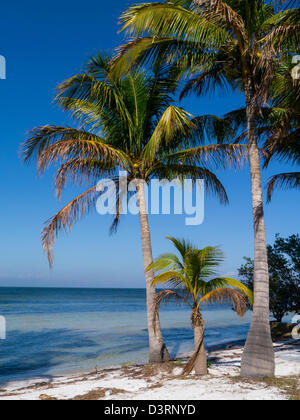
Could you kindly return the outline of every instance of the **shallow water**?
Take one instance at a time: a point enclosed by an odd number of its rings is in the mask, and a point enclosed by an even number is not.
[[[147,339],[145,304],[145,289],[49,289],[27,288],[0,288],[0,315],[5,316],[7,324],[7,340],[0,340],[0,382],[42,376],[49,377],[59,374],[92,369],[96,366],[108,366],[128,362],[143,362],[147,360]],[[243,320],[239,319],[228,305],[204,306],[203,313],[206,324],[206,345],[209,347],[232,341],[245,339],[249,330],[251,313],[247,313]],[[181,307],[169,304],[161,309],[161,322],[166,343],[172,356],[193,350],[193,334],[190,324],[190,312]]]

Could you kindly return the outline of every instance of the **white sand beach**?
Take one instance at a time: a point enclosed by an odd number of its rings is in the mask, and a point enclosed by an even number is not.
[[[274,344],[276,356],[276,379],[265,378],[261,380],[246,380],[239,377],[242,348],[233,348],[225,350],[211,352],[209,356],[210,364],[209,375],[204,377],[197,377],[193,374],[186,376],[182,376],[183,366],[187,356],[186,354],[176,361],[161,365],[126,365],[103,369],[93,372],[49,379],[39,378],[24,381],[12,382],[0,389],[0,400],[102,400],[244,400],[287,400],[300,398],[300,340]]]

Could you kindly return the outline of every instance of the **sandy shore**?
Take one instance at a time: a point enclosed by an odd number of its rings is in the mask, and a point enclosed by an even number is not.
[[[276,355],[276,379],[252,380],[243,380],[239,376],[242,348],[235,348],[210,352],[209,357],[210,362],[209,375],[205,377],[199,378],[192,374],[188,376],[182,376],[183,366],[187,355],[173,362],[161,365],[126,365],[109,369],[102,369],[96,372],[59,377],[48,380],[41,378],[23,381],[13,382],[2,386],[0,390],[0,400],[45,400],[50,399],[101,400],[199,400],[215,399],[222,400],[230,399],[239,400],[279,400],[300,399],[300,341],[274,344]]]

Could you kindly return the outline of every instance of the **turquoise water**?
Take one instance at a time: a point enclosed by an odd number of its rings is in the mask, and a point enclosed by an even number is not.
[[[147,360],[147,338],[145,304],[145,289],[49,289],[27,288],[0,288],[0,316],[6,317],[7,329],[7,340],[0,340],[0,383],[37,376],[48,377],[59,374],[92,369],[96,366],[109,366],[127,362],[143,362]],[[247,314],[243,320],[239,319],[229,306],[223,305],[204,306],[203,312],[206,323],[206,345],[210,347],[232,341],[245,339],[248,333],[251,313]],[[190,323],[190,312],[181,307],[169,304],[161,309],[161,323],[166,343],[172,357],[193,349],[193,335]]]

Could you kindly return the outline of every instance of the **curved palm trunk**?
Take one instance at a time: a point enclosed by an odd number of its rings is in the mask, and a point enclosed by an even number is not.
[[[254,259],[254,306],[251,326],[244,351],[242,361],[241,375],[244,377],[253,377],[274,376],[275,372],[274,352],[270,328],[269,297],[269,279],[264,216],[262,192],[259,153],[257,144],[256,129],[255,107],[253,99],[253,90],[251,80],[249,80],[246,90],[246,99],[248,131],[248,145],[252,187],[252,198],[254,225],[254,238],[255,242]]]
[[[156,295],[155,289],[152,285],[154,277],[153,271],[146,271],[147,267],[153,262],[152,257],[152,252],[151,241],[145,197],[144,186],[143,181],[139,181],[137,185],[140,220],[142,246],[146,283],[146,293],[147,313],[148,323],[149,345],[149,363],[158,363],[170,360],[170,356],[164,342],[161,331],[159,317],[157,319],[155,327],[153,326],[154,312],[154,307]]]
[[[207,365],[207,357],[204,344],[204,333],[203,326],[199,325],[198,326],[194,326],[194,337],[195,351],[197,352],[199,348],[199,345],[201,345],[199,352],[194,365],[194,368],[196,375],[206,375],[208,374]]]

